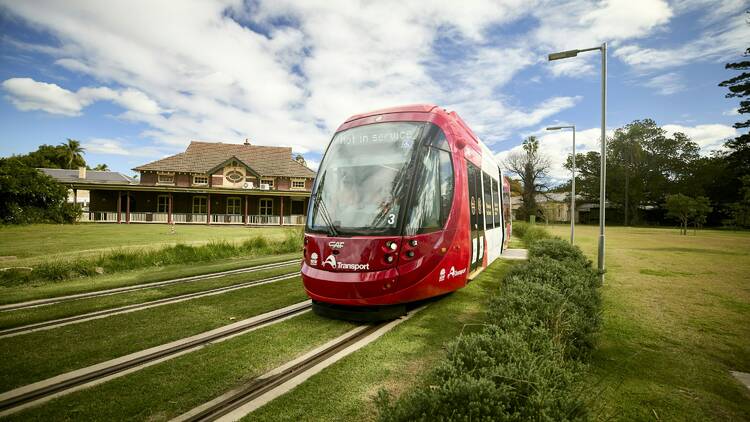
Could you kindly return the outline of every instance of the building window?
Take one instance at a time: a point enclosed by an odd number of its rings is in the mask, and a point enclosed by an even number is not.
[[[268,184],[270,189],[274,189],[274,178],[261,178],[260,184]]]
[[[303,179],[291,179],[291,189],[294,190],[304,190],[305,188],[305,180]]]
[[[229,197],[228,199],[227,197],[226,213],[229,214],[241,214],[241,198],[237,197]]]
[[[203,214],[207,213],[207,198],[204,196],[193,196],[192,211],[193,214]]]
[[[229,182],[233,183],[237,183],[241,182],[244,178],[244,176],[241,172],[234,170],[231,171],[227,173],[226,173],[225,177]]]
[[[168,212],[169,202],[169,196],[167,195],[159,195],[157,198],[157,212],[160,213],[166,213]]]
[[[163,184],[174,184],[174,176],[173,172],[168,174],[158,174],[158,180],[157,178],[158,183]]]
[[[294,215],[303,215],[304,213],[304,200],[300,200],[292,199],[291,204],[291,214]]]
[[[207,185],[208,183],[208,177],[204,175],[197,175],[193,176],[193,184],[196,185]]]
[[[273,199],[269,198],[262,198],[259,202],[259,214],[264,216],[268,216],[272,215],[273,203]]]

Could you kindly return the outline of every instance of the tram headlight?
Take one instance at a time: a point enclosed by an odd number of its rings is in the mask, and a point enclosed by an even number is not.
[[[409,241],[409,245],[412,247],[416,247],[418,244],[417,240],[415,239],[413,239]]]
[[[384,258],[387,263],[392,263],[394,259],[392,255],[386,254]]]
[[[415,255],[414,251],[408,251],[407,250],[406,255],[408,258],[413,258]]]
[[[386,246],[388,246],[386,247],[392,251],[396,251],[396,250],[398,247],[397,243],[394,241],[389,241]]]

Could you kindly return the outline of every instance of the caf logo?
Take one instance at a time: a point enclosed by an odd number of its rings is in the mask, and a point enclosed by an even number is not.
[[[317,266],[318,256],[318,254],[314,252],[310,255],[310,265],[313,266]]]
[[[446,272],[444,268],[440,270],[439,281],[441,282],[445,280]]]

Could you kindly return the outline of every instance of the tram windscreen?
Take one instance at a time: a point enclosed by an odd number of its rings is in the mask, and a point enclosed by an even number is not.
[[[388,122],[361,126],[342,131],[335,135],[321,164],[312,195],[311,207],[307,222],[308,230],[343,235],[396,234],[408,192],[410,165],[413,153],[426,125],[418,122]]]

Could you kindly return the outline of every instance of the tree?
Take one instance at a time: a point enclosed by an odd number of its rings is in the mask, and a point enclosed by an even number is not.
[[[667,210],[667,215],[676,219],[680,222],[681,230],[681,234],[687,235],[688,224],[692,221],[697,229],[705,222],[707,216],[711,209],[708,198],[701,196],[694,198],[678,193],[679,194],[668,195],[666,199],[665,206]]]
[[[43,222],[53,222],[57,223],[74,222],[80,212],[80,207],[67,202],[68,190],[63,186],[50,177],[33,168],[28,166],[21,160],[15,157],[0,159],[0,219],[3,223],[20,224]]]
[[[739,61],[725,64],[725,69],[735,71],[741,71],[741,74],[721,82],[718,86],[725,87],[730,91],[724,96],[727,98],[738,98],[740,101],[737,111],[739,115],[744,115],[750,113],[750,47],[743,54],[744,59]],[[735,193],[740,191],[740,179],[744,176],[750,174],[750,135],[747,131],[734,138],[724,143],[730,152],[726,158],[733,173],[731,179],[733,183],[732,189]],[[746,119],[735,123],[733,127],[739,129],[746,129],[750,127],[750,119]],[[729,200],[735,200],[740,198],[734,197]]]
[[[739,194],[739,200],[731,205],[731,213],[734,223],[735,224],[741,227],[746,227],[750,226],[750,175],[742,177],[742,187]]]
[[[109,171],[109,168],[107,164],[101,163],[102,164],[97,164],[93,169],[93,170],[98,171]]]
[[[536,201],[536,194],[542,191],[547,186],[543,183],[550,165],[549,160],[539,152],[539,143],[536,137],[531,136],[523,141],[522,146],[523,151],[514,152],[510,153],[504,162],[505,168],[519,177],[522,185],[522,190],[521,194],[523,202],[518,210],[519,218],[523,220],[527,219],[532,215],[536,216],[539,210]]]
[[[81,145],[79,141],[67,137],[67,142],[59,144],[63,147],[62,152],[64,155],[66,166],[63,168],[72,169],[79,167],[85,166],[85,161],[82,156],[85,150]]]
[[[691,213],[693,202],[692,198],[682,194],[677,194],[673,195],[669,195],[666,199],[665,207],[668,209],[667,215],[680,221],[680,231],[682,235],[687,234],[687,228]]]

